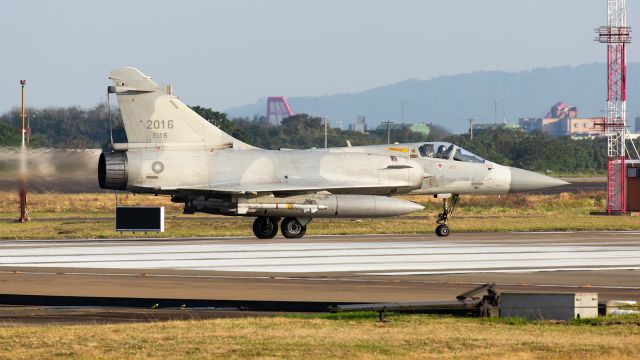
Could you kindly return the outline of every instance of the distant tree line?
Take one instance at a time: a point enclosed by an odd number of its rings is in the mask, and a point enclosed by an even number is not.
[[[272,126],[263,119],[259,118],[250,119],[246,118],[236,118],[229,120],[224,113],[220,113],[196,106],[192,108],[211,123],[217,126],[222,130],[243,141],[261,148],[270,149],[290,148],[294,149],[317,148],[324,147],[324,126],[323,119],[306,114],[299,114],[283,119],[280,126]],[[347,146],[347,139],[354,146],[360,145],[383,144],[387,141],[387,132],[374,130],[367,133],[358,132],[336,128],[327,128],[327,143],[328,147]],[[429,140],[428,136],[410,131],[410,125],[396,126],[393,132],[393,141],[412,142]]]
[[[525,133],[516,129],[497,128],[477,132],[471,141],[469,134],[451,135],[445,128],[430,124],[431,132],[427,135],[410,131],[410,125],[395,125],[391,133],[391,142],[445,141],[454,143],[478,155],[501,164],[539,171],[571,173],[601,173],[606,171],[606,138],[576,140],[566,137],[554,137],[541,133]],[[39,109],[26,109],[33,129],[30,146],[64,148],[100,148],[107,149],[110,141],[110,115],[113,126],[114,142],[125,142],[126,138],[118,109],[112,109],[110,114],[106,105],[101,104],[92,108],[62,107]],[[299,149],[324,147],[324,127],[322,118],[304,114],[297,114],[283,120],[281,126],[273,126],[258,118],[239,118],[229,119],[225,113],[194,105],[192,109],[225,132],[243,141],[261,148],[270,149],[290,148]],[[346,146],[348,139],[353,146],[387,143],[387,131],[383,126],[365,133],[328,128],[327,139],[329,147]],[[15,109],[0,115],[0,146],[15,146],[20,144],[20,109]]]
[[[445,140],[456,144],[487,159],[502,164],[542,172],[585,173],[600,173],[606,171],[607,163],[606,138],[584,139],[573,139],[569,137],[555,137],[540,132],[526,133],[517,129],[496,128],[489,130],[483,130],[474,135],[473,141],[468,134],[448,136]]]
[[[26,123],[30,123],[32,130],[30,137],[30,145],[34,147],[77,148],[99,148],[109,143],[109,113],[106,104],[100,104],[92,108],[86,109],[78,107],[53,107],[41,109],[26,108]],[[7,146],[19,144],[21,140],[20,132],[21,124],[21,109],[17,108],[0,115],[0,145]],[[112,111],[112,119],[116,124],[121,126],[119,111]]]

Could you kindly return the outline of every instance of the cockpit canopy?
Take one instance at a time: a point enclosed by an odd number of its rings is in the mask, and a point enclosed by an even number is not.
[[[485,163],[484,159],[462,148],[450,143],[444,142],[431,142],[429,143],[424,143],[418,147],[420,157],[425,158],[429,157],[432,158],[437,158],[458,161],[476,163]]]

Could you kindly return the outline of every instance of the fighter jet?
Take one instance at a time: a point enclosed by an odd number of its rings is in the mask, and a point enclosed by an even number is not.
[[[455,207],[461,194],[500,194],[535,191],[565,185],[569,183],[555,178],[518,168],[500,165],[482,158],[454,144],[443,142],[426,142],[422,143],[405,143],[399,144],[332,148],[329,152],[338,153],[361,153],[387,155],[399,158],[413,159],[421,164],[424,170],[424,177],[421,188],[410,190],[410,194],[428,194],[443,199],[442,211],[437,218],[437,226],[435,231],[438,236],[448,236],[450,231],[447,222]]]
[[[112,151],[101,153],[98,165],[98,180],[102,189],[125,190],[135,193],[169,195],[172,202],[183,203],[185,213],[201,212],[221,215],[254,217],[253,230],[256,237],[263,239],[272,238],[277,234],[279,222],[282,234],[289,239],[303,237],[312,218],[388,217],[410,213],[424,209],[420,204],[389,196],[408,193],[421,187],[425,176],[423,166],[413,158],[384,154],[357,153],[322,150],[263,150],[235,139],[201,117],[173,95],[170,85],[164,88],[136,69],[127,67],[112,71],[110,75],[113,85],[107,91],[117,97],[127,138],[127,143],[111,143]]]

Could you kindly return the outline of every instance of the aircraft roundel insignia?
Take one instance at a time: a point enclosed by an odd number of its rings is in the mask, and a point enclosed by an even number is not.
[[[439,168],[437,169],[442,169],[444,167],[444,163],[436,163],[436,166]]]

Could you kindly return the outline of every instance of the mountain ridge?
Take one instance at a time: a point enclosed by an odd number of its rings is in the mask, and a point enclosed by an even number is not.
[[[386,120],[401,121],[401,101],[404,101],[404,122],[431,122],[445,127],[455,132],[466,132],[468,125],[468,118],[473,117],[480,123],[494,123],[494,101],[497,100],[497,118],[500,123],[505,117],[509,123],[517,123],[518,117],[543,117],[554,103],[560,100],[578,108],[578,115],[582,117],[602,116],[606,98],[606,65],[600,63],[572,66],[561,66],[546,68],[537,68],[515,72],[497,71],[477,71],[452,75],[444,75],[426,79],[410,79],[361,91],[319,96],[295,96],[287,98],[294,112],[311,114],[318,116],[327,115],[333,127],[341,120],[344,128],[355,121],[357,114],[366,115],[370,128]],[[633,100],[640,89],[640,62],[627,65],[628,119],[635,118],[639,108]],[[238,117],[264,115],[267,98],[262,98],[254,103],[225,110],[230,116]]]

